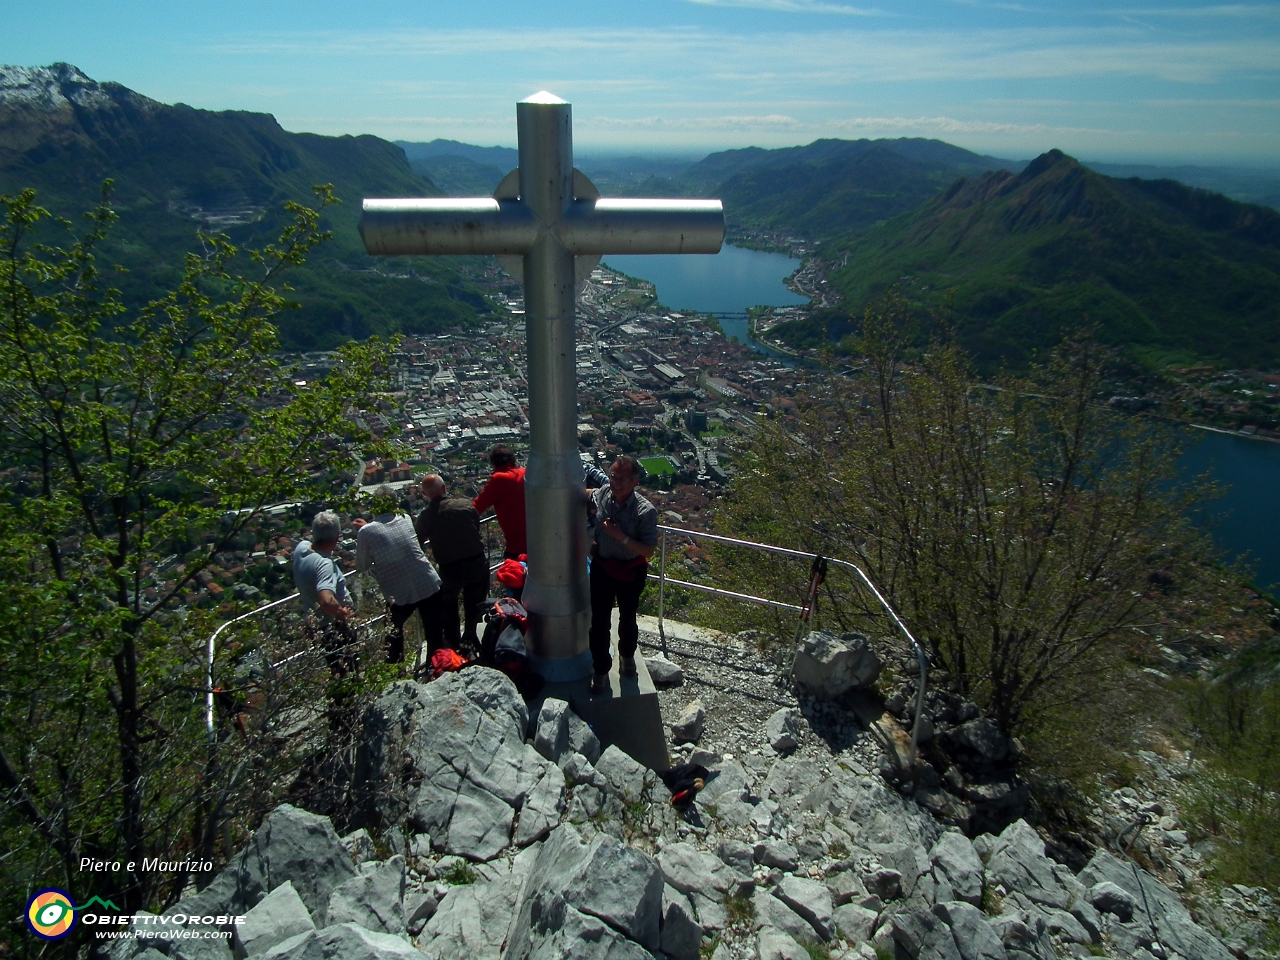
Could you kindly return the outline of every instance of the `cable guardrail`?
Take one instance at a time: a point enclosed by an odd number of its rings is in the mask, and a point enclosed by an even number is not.
[[[928,673],[928,660],[923,648],[864,570],[852,562],[803,551],[660,524],[659,574],[648,573],[649,579],[659,581],[658,616],[659,637],[663,655],[668,654],[664,621],[666,585],[802,614],[807,617],[809,629],[813,630],[816,623],[816,591],[821,579],[811,573],[805,606],[692,582],[668,578],[666,574],[667,539],[670,534],[808,561],[815,574],[821,564],[830,564],[856,574],[913,648],[919,664],[920,674],[917,690],[911,740],[910,765],[914,768],[918,753],[918,739]]]
[[[216,740],[215,701],[218,690],[213,678],[218,639],[234,625],[256,617],[300,599],[301,595],[295,591],[287,596],[262,605],[219,624],[207,640],[205,688],[206,710],[206,729],[210,738]],[[268,670],[276,669],[311,653],[320,652],[331,653],[345,651],[346,647],[354,646],[355,642],[329,650],[313,646],[296,651],[276,662],[264,661],[264,668]],[[352,625],[357,629],[369,627],[385,619],[387,613],[383,612],[375,616],[357,621]],[[492,544],[487,539],[484,547],[491,575],[503,561],[494,564]],[[496,521],[496,516],[490,514],[480,518],[481,528]]]
[[[918,754],[918,740],[928,673],[928,662],[923,648],[867,574],[855,563],[799,550],[666,525],[658,525],[660,537],[658,574],[648,573],[648,579],[659,581],[658,622],[660,646],[665,657],[668,652],[665,624],[665,597],[667,585],[733,600],[801,614],[811,631],[816,627],[817,593],[823,578],[817,572],[829,565],[850,571],[859,578],[913,648],[919,664],[920,674],[917,690],[911,740],[910,766],[914,767]],[[811,573],[804,606],[694,582],[669,578],[666,574],[668,534],[807,561],[811,564]],[[300,595],[296,592],[286,597],[273,601],[220,624],[210,636],[207,643],[206,674],[206,727],[211,738],[216,738],[214,713],[216,688],[213,677],[217,640],[228,628],[299,599]],[[265,662],[266,669],[275,669],[319,648],[307,647],[275,663]],[[385,618],[385,612],[354,624],[357,628],[370,626]],[[486,543],[486,553],[491,573],[501,564],[492,564],[492,551]],[[490,515],[481,519],[482,526],[496,519]]]

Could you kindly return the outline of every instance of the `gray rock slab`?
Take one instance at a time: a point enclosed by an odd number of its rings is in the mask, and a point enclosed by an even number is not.
[[[1023,820],[1019,819],[1005,828],[992,848],[991,854],[986,866],[986,881],[992,884],[1001,884],[1008,890],[1017,891],[1033,902],[1056,909],[1065,909],[1070,898],[1056,876],[1053,863],[1044,853],[1044,843],[1034,829]]]
[[[793,677],[801,688],[822,699],[833,699],[850,690],[863,688],[873,684],[880,674],[883,664],[871,648],[867,637],[850,632],[839,637],[823,631],[815,631],[807,636],[796,653],[792,669]]]
[[[589,762],[593,764],[599,759],[601,752],[601,744],[596,734],[589,724],[576,713],[571,711],[567,718],[569,734],[569,745],[570,749],[585,756]]]
[[[709,776],[704,788],[697,796],[699,804],[705,806],[709,804],[722,805],[731,802],[745,800],[748,795],[748,777],[744,768],[736,761],[730,760],[721,762],[709,768]]]
[[[608,836],[598,835],[588,843],[570,824],[562,824],[542,843],[524,884],[508,939],[507,960],[527,960],[539,942],[555,932],[557,916],[564,918],[568,907],[600,921],[617,932],[653,951],[659,947],[664,878],[655,859]]]
[[[571,707],[567,701],[548,697],[542,704],[537,716],[533,744],[538,753],[552,762],[556,762],[570,749],[568,716]]]
[[[548,930],[546,936],[538,941],[529,955],[529,960],[653,960],[653,955],[647,950],[596,918],[569,907],[564,907],[563,915],[553,918],[554,928]]]
[[[314,935],[326,960],[404,960],[422,960],[422,954],[402,938],[369,930],[354,923],[345,923],[325,928]]]
[[[760,929],[757,935],[756,947],[758,960],[810,960],[810,955],[796,940],[781,929],[766,926]]]
[[[285,939],[317,929],[313,919],[290,881],[284,881],[245,914],[244,922],[232,927],[232,949],[237,960],[261,955]]]
[[[312,917],[324,917],[332,890],[357,874],[350,855],[328,819],[283,803],[270,813],[248,842],[206,889],[165,911],[166,915],[240,914],[259,903],[265,895],[288,879]]]
[[[521,875],[508,875],[488,883],[477,883],[452,887],[441,901],[422,931],[423,952],[429,960],[456,960],[464,957],[470,960],[498,960],[516,901],[524,880]]]
[[[684,894],[668,884],[664,888],[662,906],[662,919],[660,937],[660,950],[673,960],[699,960],[703,931],[694,914],[693,906]]]
[[[657,860],[665,882],[683,893],[696,891],[722,900],[737,884],[737,876],[719,857],[698,849],[689,843],[679,842],[664,845],[658,855]]]
[[[369,708],[364,719],[357,765],[356,787],[369,823],[397,823],[406,817],[416,832],[430,835],[436,851],[487,860],[509,845],[515,814],[552,764],[523,741],[528,719],[527,707],[512,682],[499,671],[475,668],[447,675],[427,685],[406,681],[391,685]]]
[[[655,686],[663,687],[678,686],[683,682],[683,668],[664,657],[658,656],[644,658],[650,675]]]
[[[528,794],[520,811],[514,837],[515,844],[522,847],[543,838],[559,823],[567,809],[566,796],[566,777],[558,767],[550,766],[545,769],[542,777]]]
[[[699,923],[705,932],[725,930],[729,924],[729,917],[723,901],[713,896],[709,896],[699,891],[692,891],[688,896],[692,904]]]
[[[847,903],[834,909],[833,918],[836,928],[845,939],[856,944],[870,939],[874,931],[878,913],[852,903]]]
[[[1134,896],[1114,883],[1107,881],[1103,881],[1093,885],[1088,891],[1088,902],[1099,911],[1116,915],[1121,921],[1128,922],[1132,917],[1138,902]]]
[[[753,871],[754,861],[754,851],[753,847],[741,841],[729,839],[721,842],[716,849],[716,855],[727,865],[738,873],[749,877]]]
[[[773,895],[781,900],[809,923],[817,937],[826,943],[834,937],[834,927],[832,918],[833,906],[830,892],[825,885],[812,880],[794,876],[786,876],[774,887]]]
[[[970,840],[958,831],[948,831],[941,836],[929,852],[929,857],[936,881],[948,883],[953,895],[949,899],[959,900],[980,906],[982,901],[984,867]]]
[[[319,931],[308,932],[289,938],[262,955],[263,960],[422,960],[422,954],[402,938],[370,931],[355,924],[348,923],[329,927]]]
[[[752,898],[754,920],[752,925],[757,929],[772,927],[778,929],[797,939],[816,939],[815,932],[809,922],[799,915],[780,899],[772,895],[771,891],[762,888],[756,890]]]
[[[803,728],[803,717],[799,710],[792,708],[782,708],[770,715],[765,724],[765,737],[773,750],[779,753],[790,753],[798,747]]]
[[[597,772],[605,778],[606,782],[605,790],[627,803],[635,802],[643,798],[647,789],[652,786],[655,779],[654,774],[615,745],[611,745],[600,756],[595,765]]]
[[[913,960],[963,960],[949,926],[940,918],[925,910],[895,912],[888,918],[894,943]]]
[[[966,901],[953,901],[936,904],[932,910],[933,914],[944,922],[949,929],[956,948],[962,960],[1007,960],[1007,952],[1000,937],[981,910]]]
[[[570,751],[561,757],[559,765],[565,777],[567,787],[585,783],[598,788],[602,788],[607,785],[607,781],[597,770],[590,760],[584,755],[575,751]]]
[[[902,897],[911,897],[915,891],[917,882],[930,868],[928,857],[924,849],[912,843],[899,843],[879,844],[868,844],[868,849],[881,863],[885,868],[898,871],[899,883]]]
[[[868,892],[861,880],[852,870],[842,870],[828,876],[826,881],[828,889],[831,893],[833,905],[837,907],[852,902],[866,896]]]
[[[799,857],[796,848],[789,843],[781,840],[769,840],[754,845],[754,858],[755,862],[767,867],[774,868],[789,872],[793,871],[798,867]]]
[[[1050,933],[1069,943],[1086,944],[1093,942],[1093,938],[1082,924],[1070,912],[1059,910],[1046,910],[1044,919]]]
[[[696,743],[700,740],[705,726],[706,713],[704,705],[698,700],[694,700],[685,707],[676,721],[671,724],[672,740],[674,744]]]
[[[363,865],[370,868],[335,889],[329,898],[326,926],[351,922],[373,931],[391,934],[402,934],[406,928],[404,901],[406,885],[406,866],[404,857],[397,855],[384,862]]]
[[[1135,924],[1140,916],[1145,923],[1151,919],[1161,933],[1162,942],[1197,960],[1227,960],[1231,955],[1223,943],[1194,922],[1186,908],[1174,893],[1147,872],[1129,863],[1122,862],[1105,851],[1098,851],[1078,876],[1079,882],[1092,890],[1096,884],[1110,882],[1128,893],[1135,900]]]

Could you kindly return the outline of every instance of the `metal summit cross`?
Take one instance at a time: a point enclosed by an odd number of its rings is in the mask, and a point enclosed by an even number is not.
[[[523,597],[531,616],[532,647],[548,680],[571,680],[591,672],[586,642],[590,616],[587,578],[582,466],[578,452],[575,335],[575,290],[605,254],[719,253],[724,235],[723,207],[719,200],[602,199],[590,181],[573,167],[571,105],[544,91],[517,104],[519,167],[505,178],[492,198],[444,199],[365,199],[359,228],[370,255],[499,255],[507,271],[523,282],[525,291],[530,433],[530,451],[525,481],[528,534],[528,578]]]

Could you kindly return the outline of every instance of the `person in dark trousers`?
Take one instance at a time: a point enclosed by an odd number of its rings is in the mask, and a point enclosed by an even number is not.
[[[421,619],[429,654],[448,642],[441,639],[441,580],[422,550],[409,516],[394,510],[394,489],[384,484],[376,492],[379,512],[371,523],[358,519],[351,525],[357,529],[357,571],[363,573],[371,570],[384,594],[390,602],[392,629],[387,639],[387,662],[398,663],[404,660],[404,625],[416,610]]]
[[[486,553],[480,533],[479,515],[471,500],[464,497],[449,497],[443,479],[435,473],[421,478],[420,491],[429,504],[415,520],[415,531],[424,551],[429,545],[437,563],[442,581],[442,620],[445,643],[456,648],[460,639],[477,650],[479,645],[477,627],[489,589],[490,575]],[[463,602],[465,630],[460,632],[458,609],[459,594]]]
[[[616,603],[619,613],[619,634],[620,675],[636,676],[635,657],[638,639],[637,611],[647,578],[648,562],[655,552],[658,537],[656,508],[636,491],[643,473],[638,460],[623,456],[614,461],[609,472],[609,485],[596,490],[590,495],[598,516],[592,535],[590,586],[591,616],[589,643],[593,662],[592,693],[601,693],[607,689],[612,660],[610,647],[612,611]]]
[[[493,447],[488,455],[492,473],[490,479],[473,502],[478,515],[482,516],[492,506],[505,539],[505,556],[514,560],[527,553],[526,519],[524,490],[525,468],[517,466],[515,454],[508,446],[499,444]]]

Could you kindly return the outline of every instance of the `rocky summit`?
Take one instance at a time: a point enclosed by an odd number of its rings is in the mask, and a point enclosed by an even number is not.
[[[365,715],[356,782],[360,826],[341,837],[327,818],[285,804],[274,810],[220,874],[167,911],[170,916],[245,915],[231,940],[119,940],[104,955],[114,960],[166,954],[181,960],[380,960],[386,958],[689,960],[849,958],[915,960],[1030,960],[1098,956],[1169,960],[1230,960],[1234,951],[1195,921],[1174,891],[1123,854],[1100,849],[1077,871],[1049,857],[1043,837],[1023,818],[971,838],[892,785],[869,752],[815,745],[812,702],[782,709],[761,724],[756,740],[737,740],[745,754],[707,749],[714,716],[675,757],[707,767],[707,784],[692,806],[678,811],[661,779],[612,746],[602,750],[591,729],[563,701],[547,700],[532,711],[503,673],[471,667],[428,684],[404,681],[387,689]],[[692,737],[686,717],[673,723],[675,741]],[[821,670],[809,663],[810,686],[826,690]],[[848,657],[824,657],[843,677]],[[820,637],[809,647],[832,647],[832,637]]]

